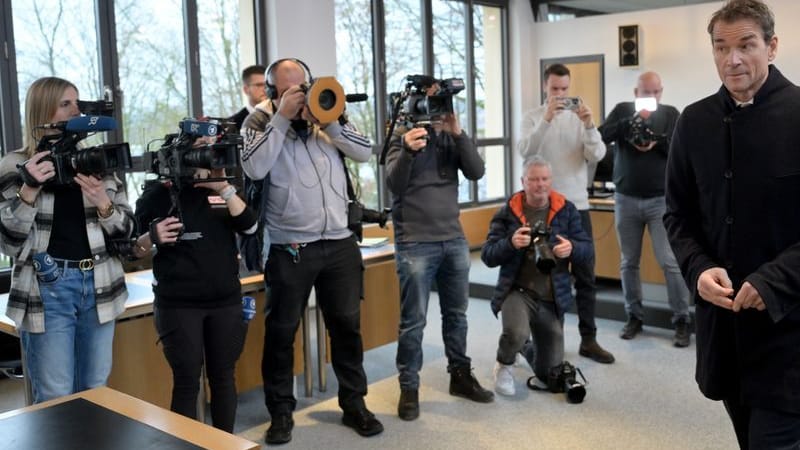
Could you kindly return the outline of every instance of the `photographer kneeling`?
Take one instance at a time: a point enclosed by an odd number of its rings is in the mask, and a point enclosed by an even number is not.
[[[563,323],[564,314],[573,302],[569,269],[570,262],[585,262],[592,257],[591,239],[582,228],[580,216],[575,206],[562,195],[551,189],[552,179],[550,164],[539,157],[534,157],[525,162],[522,180],[523,190],[514,194],[492,219],[488,236],[481,255],[483,262],[490,267],[501,266],[497,285],[492,300],[492,309],[495,315],[502,312],[503,331],[499,340],[495,369],[495,389],[499,394],[511,396],[515,394],[513,367],[516,355],[522,348],[528,336],[532,334],[535,351],[534,372],[543,389],[547,389],[548,376],[552,369],[561,366],[564,354]],[[550,256],[538,240],[546,238],[553,252]]]

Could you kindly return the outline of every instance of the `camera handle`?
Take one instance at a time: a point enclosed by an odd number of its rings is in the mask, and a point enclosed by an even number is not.
[[[397,99],[392,111],[390,118],[390,126],[386,136],[384,142],[379,161],[379,165],[385,165],[385,159],[388,152],[390,142],[393,135],[394,130],[399,112],[402,105],[403,100],[408,96],[409,91],[407,88]]]

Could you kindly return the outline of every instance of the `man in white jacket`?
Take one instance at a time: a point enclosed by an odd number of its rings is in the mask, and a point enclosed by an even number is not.
[[[564,194],[579,210],[583,226],[588,235],[592,236],[587,187],[587,162],[597,162],[605,156],[606,148],[593,120],[591,109],[579,99],[567,96],[570,84],[570,71],[564,64],[552,64],[545,69],[543,82],[546,98],[544,104],[530,111],[524,116],[521,129],[522,137],[518,143],[518,150],[524,159],[537,155],[550,162],[552,167],[553,189]],[[575,280],[576,300],[581,338],[579,354],[601,363],[614,363],[614,356],[597,344],[595,316],[596,291],[594,269],[594,249],[587,264],[573,264],[572,271]]]

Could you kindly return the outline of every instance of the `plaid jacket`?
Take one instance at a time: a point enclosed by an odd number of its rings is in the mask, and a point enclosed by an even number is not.
[[[15,151],[5,156],[0,162],[0,251],[14,259],[6,315],[15,322],[17,329],[35,333],[45,332],[44,311],[32,260],[34,254],[47,250],[53,220],[54,194],[41,190],[33,207],[21,202],[17,194],[23,183],[15,166],[27,159],[23,151]],[[97,209],[84,197],[84,213],[86,220],[86,230],[95,265],[94,270],[95,293],[99,322],[104,323],[112,320],[124,310],[127,293],[122,265],[119,259],[108,254],[106,247],[106,238],[130,238],[134,230],[133,213],[128,203],[122,182],[115,175],[107,175],[103,180],[109,197],[115,205],[115,211],[109,218],[99,219]]]

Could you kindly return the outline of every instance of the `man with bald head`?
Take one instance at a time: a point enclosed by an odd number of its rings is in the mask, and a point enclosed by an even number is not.
[[[689,293],[669,244],[662,218],[665,212],[665,171],[672,132],[679,115],[678,110],[672,106],[660,104],[663,87],[658,73],[650,71],[640,74],[634,93],[637,101],[618,103],[600,129],[605,144],[616,143],[613,177],[615,185],[615,225],[621,253],[620,272],[626,312],[628,319],[620,334],[621,339],[632,339],[642,330],[644,321],[643,296],[640,275],[640,263],[644,228],[648,229],[656,258],[665,276],[669,306],[673,311],[672,320],[675,331],[673,343],[677,347],[687,347],[690,341],[689,314]]]
[[[363,348],[360,330],[360,312],[362,285],[362,259],[356,240],[348,226],[348,202],[345,157],[361,162],[367,161],[371,154],[371,143],[349,123],[342,125],[336,120],[322,124],[309,110],[303,85],[309,81],[308,69],[300,60],[288,58],[274,62],[266,71],[268,95],[245,120],[242,132],[245,146],[241,156],[243,170],[252,179],[263,179],[269,174],[264,186],[266,199],[262,204],[262,222],[271,242],[264,275],[267,290],[266,321],[262,365],[265,400],[272,421],[264,440],[271,445],[289,442],[294,424],[292,417],[296,402],[293,392],[293,341],[313,286],[330,335],[332,365],[339,384],[338,401],[343,412],[342,422],[364,437],[381,433],[384,427],[366,407],[367,380],[363,367]]]

